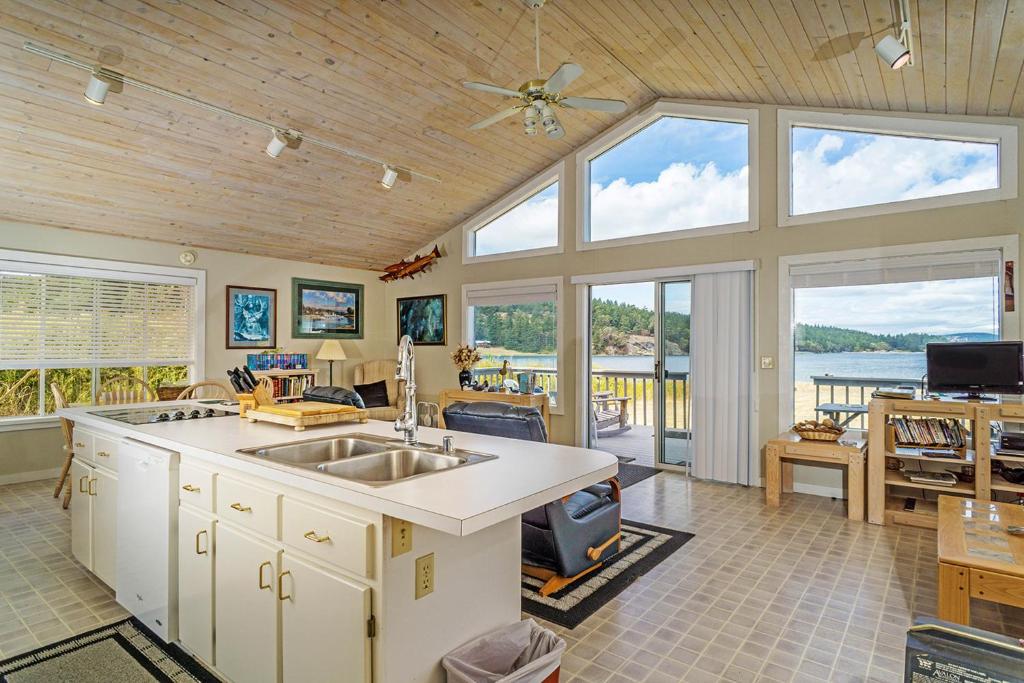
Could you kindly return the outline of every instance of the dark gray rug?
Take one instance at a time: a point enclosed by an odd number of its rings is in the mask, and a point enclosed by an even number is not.
[[[582,577],[571,585],[545,598],[536,591],[545,581],[522,574],[522,611],[568,628],[574,628],[624,590],[633,582],[656,566],[695,536],[690,533],[624,520],[621,521],[622,537],[619,553],[608,559],[600,569]]]
[[[81,683],[217,683],[218,679],[176,645],[166,645],[134,618],[129,618],[0,662],[0,683],[50,683],[61,681]]]
[[[625,463],[619,463],[618,478],[622,489],[624,489],[637,483],[643,480],[654,476],[658,474],[660,470],[650,467]]]

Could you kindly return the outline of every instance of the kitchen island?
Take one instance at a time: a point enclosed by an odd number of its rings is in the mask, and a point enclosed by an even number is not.
[[[325,426],[299,434],[275,424],[252,423],[234,416],[133,425],[102,417],[102,407],[63,409],[61,415],[75,421],[72,520],[73,552],[107,584],[120,587],[116,569],[132,563],[111,553],[132,554],[132,544],[117,546],[119,513],[128,516],[130,491],[118,490],[118,471],[139,454],[155,448],[173,458],[166,486],[172,507],[170,537],[172,556],[165,624],[167,635],[232,681],[444,681],[440,656],[477,635],[520,618],[520,514],[617,474],[617,459],[605,452],[421,427],[418,440],[438,451],[444,436],[453,436],[456,449],[498,457],[380,485],[340,478],[306,465],[278,462],[257,454],[266,446],[356,435],[377,443],[398,438],[390,422]],[[138,615],[143,599],[132,586],[133,596],[118,594],[118,600]]]

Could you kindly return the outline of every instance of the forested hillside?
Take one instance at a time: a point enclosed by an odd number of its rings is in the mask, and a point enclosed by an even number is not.
[[[994,335],[983,333],[970,333],[939,335],[912,333],[889,335],[876,334],[850,329],[828,326],[797,324],[795,330],[796,350],[817,353],[826,353],[860,351],[890,351],[923,352],[929,342],[968,341],[989,341],[995,339]]]

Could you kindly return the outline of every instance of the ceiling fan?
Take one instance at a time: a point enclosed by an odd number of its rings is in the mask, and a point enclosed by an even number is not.
[[[536,135],[538,123],[550,139],[563,138],[565,131],[554,111],[558,107],[614,113],[624,112],[627,105],[624,101],[607,99],[563,96],[560,92],[583,73],[582,67],[573,63],[564,63],[547,79],[543,79],[541,71],[539,13],[546,0],[523,0],[534,11],[535,51],[537,78],[524,82],[517,90],[478,82],[463,82],[464,87],[517,99],[520,103],[471,125],[469,129],[478,130],[522,112],[525,135]]]

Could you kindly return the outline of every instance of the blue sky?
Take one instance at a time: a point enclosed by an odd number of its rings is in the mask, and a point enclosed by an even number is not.
[[[655,296],[654,283],[650,282],[634,283],[594,286],[592,290],[592,297],[607,300],[630,304],[650,310],[654,310]],[[666,309],[673,312],[690,313],[690,288],[689,283],[670,283],[666,288]]]

